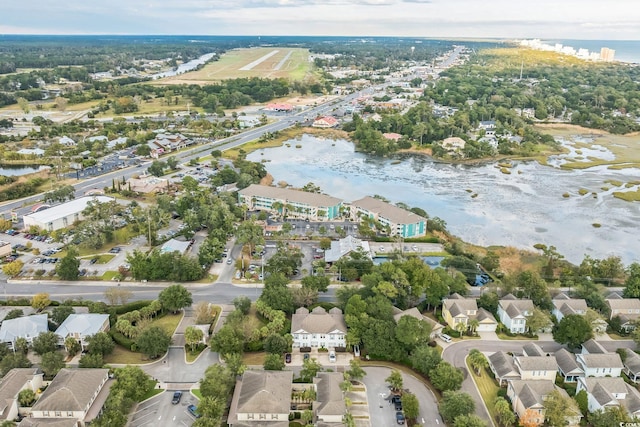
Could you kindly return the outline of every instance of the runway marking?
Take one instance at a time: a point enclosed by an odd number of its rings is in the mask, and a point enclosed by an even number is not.
[[[269,53],[254,61],[244,66],[239,69],[241,71],[248,71],[252,69],[256,66],[265,61],[279,52],[279,50],[274,50]]]

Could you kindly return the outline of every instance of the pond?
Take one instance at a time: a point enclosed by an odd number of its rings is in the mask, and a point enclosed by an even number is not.
[[[260,149],[249,154],[248,160],[263,162],[276,183],[282,181],[299,188],[312,181],[326,193],[349,202],[368,195],[381,195],[393,203],[399,202],[426,210],[430,215],[444,219],[450,231],[468,242],[484,246],[500,245],[531,249],[536,242],[554,246],[571,262],[579,263],[586,253],[595,258],[604,258],[610,255],[620,256],[626,264],[639,259],[640,247],[640,203],[623,201],[613,197],[614,188],[605,181],[631,182],[640,180],[640,169],[610,170],[603,166],[579,170],[566,170],[542,165],[532,161],[513,162],[508,175],[493,163],[475,166],[435,162],[426,156],[403,153],[386,159],[355,152],[352,142],[305,135],[280,147]],[[587,193],[582,196],[580,189],[586,189]]]
[[[22,165],[16,166],[7,165],[0,167],[0,175],[5,176],[20,176],[30,174],[51,168],[49,166],[39,165]]]

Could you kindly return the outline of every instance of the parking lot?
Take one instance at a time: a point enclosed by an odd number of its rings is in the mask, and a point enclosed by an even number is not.
[[[191,426],[195,418],[187,409],[189,405],[198,405],[198,400],[187,390],[183,390],[182,398],[178,404],[172,404],[174,391],[166,391],[140,404],[136,409],[129,424],[132,427],[151,427],[171,425],[174,426]]]

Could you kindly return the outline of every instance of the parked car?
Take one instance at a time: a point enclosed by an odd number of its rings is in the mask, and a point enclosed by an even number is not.
[[[440,334],[439,336],[444,342],[449,343],[452,341],[450,336],[446,334]]]
[[[290,353],[286,353],[285,356],[285,362],[287,363],[291,363],[292,359],[292,355]]]
[[[329,361],[333,363],[335,363],[337,359],[336,358],[336,354],[333,350],[329,352]]]
[[[309,353],[304,353],[303,358],[305,360],[309,359],[310,357]]]
[[[90,260],[90,264],[92,265],[95,264],[98,260],[97,258],[93,258]]]
[[[396,412],[396,418],[397,424],[402,425],[406,424],[405,423],[405,417],[403,413],[401,412]]]
[[[177,404],[180,402],[182,395],[182,391],[175,391],[173,395],[172,404]]]
[[[400,396],[394,396],[393,403],[394,403],[394,407],[396,411],[402,411],[403,409],[401,398]]]
[[[187,407],[187,409],[190,414],[196,418],[200,418],[201,416],[197,411],[197,407],[194,405],[192,404]]]
[[[230,265],[233,263],[233,259],[232,258],[228,258],[227,260],[227,264]]]

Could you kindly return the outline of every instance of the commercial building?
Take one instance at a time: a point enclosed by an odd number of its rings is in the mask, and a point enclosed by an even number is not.
[[[390,236],[400,236],[404,238],[411,238],[425,236],[427,229],[427,219],[416,214],[385,202],[379,199],[367,196],[351,203],[351,216],[354,221],[360,222],[363,218],[367,218],[377,221],[384,227],[389,227]]]
[[[68,227],[72,225],[76,222],[84,219],[82,213],[91,202],[96,203],[107,203],[116,200],[105,196],[94,196],[90,197],[82,197],[44,210],[26,215],[23,217],[25,229],[34,226],[43,230],[52,231]]]
[[[314,221],[331,220],[339,216],[343,201],[337,198],[323,194],[313,193],[297,190],[252,184],[248,187],[243,189],[238,192],[239,202],[245,205],[251,210],[265,210],[275,214],[289,217],[309,219]]]

